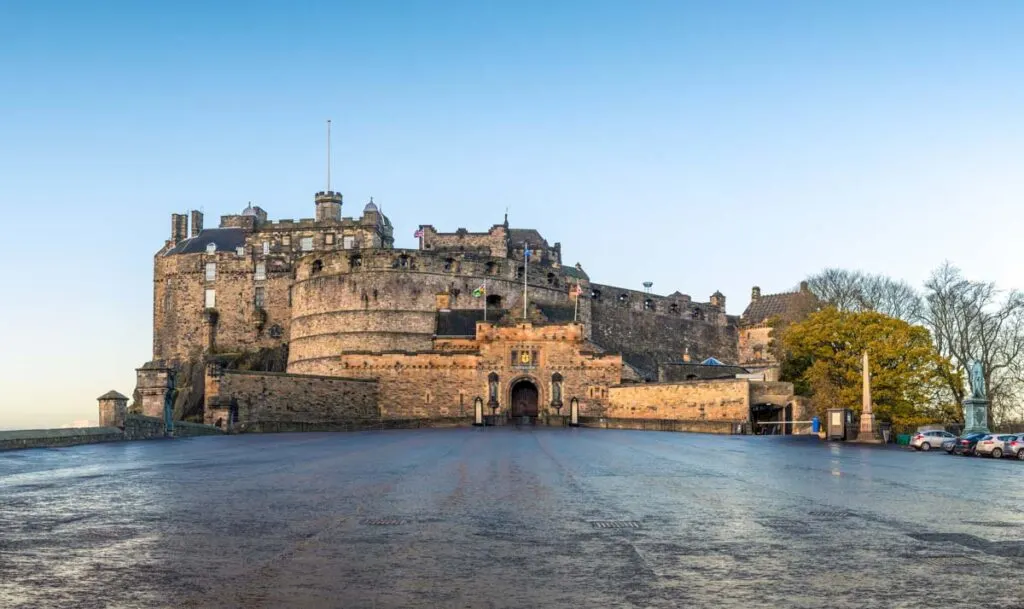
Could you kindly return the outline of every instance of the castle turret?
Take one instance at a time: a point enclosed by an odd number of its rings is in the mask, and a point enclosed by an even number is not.
[[[125,419],[127,412],[127,397],[113,390],[98,398],[99,408],[99,426],[104,427],[116,427],[123,428],[125,424]]]
[[[342,216],[342,205],[343,199],[341,193],[328,190],[319,192],[315,194],[316,216],[317,222],[334,221],[340,221]]]
[[[725,309],[726,301],[726,297],[719,291],[717,291],[711,295],[710,299],[710,303],[713,307],[717,307],[723,310]]]

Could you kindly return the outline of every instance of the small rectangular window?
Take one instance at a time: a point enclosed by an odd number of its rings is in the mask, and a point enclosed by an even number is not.
[[[353,236],[345,236],[343,240],[343,245],[344,249],[354,249],[355,237]]]
[[[328,245],[333,245],[335,236],[333,233],[327,233],[325,236],[325,244]]]
[[[254,301],[255,307],[259,308],[263,308],[265,303],[265,287],[256,287],[255,290]]]
[[[284,235],[282,238],[282,245],[285,247],[290,247],[291,240],[290,239],[290,235]]]
[[[215,289],[206,289],[205,292],[205,308],[215,308],[216,304]]]
[[[300,242],[300,246],[302,251],[311,251],[313,248],[313,237],[303,237]]]
[[[256,263],[255,274],[254,279],[258,281],[266,280],[266,264],[262,262]]]
[[[205,277],[206,281],[214,281],[216,278],[216,263],[212,262],[208,262],[205,266]]]
[[[262,246],[262,250],[264,255],[268,255],[270,252],[270,242],[268,241],[263,241]]]

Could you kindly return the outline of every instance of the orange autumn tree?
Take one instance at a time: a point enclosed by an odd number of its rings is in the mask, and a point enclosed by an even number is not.
[[[802,321],[782,328],[776,339],[783,356],[783,380],[793,381],[798,391],[812,397],[819,411],[829,408],[849,408],[857,412],[861,411],[862,382],[861,359],[864,350],[869,351],[872,397],[876,417],[897,425],[911,425],[954,419],[957,408],[943,393],[944,375],[951,374],[949,362],[939,355],[927,329],[873,311],[859,312],[840,311],[830,307],[812,314]]]

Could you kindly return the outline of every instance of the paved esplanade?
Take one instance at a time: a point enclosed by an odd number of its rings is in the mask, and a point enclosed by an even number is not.
[[[0,607],[762,607],[875,607],[932,606],[921,594],[938,593],[943,605],[1014,606],[1024,594],[1024,463],[822,443],[811,440],[576,429],[490,428],[299,435],[254,435],[114,444],[0,454]]]

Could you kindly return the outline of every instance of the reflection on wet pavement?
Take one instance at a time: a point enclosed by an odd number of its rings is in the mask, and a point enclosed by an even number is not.
[[[0,607],[345,607],[897,607],[968,602],[973,607],[1022,607],[1024,590],[1024,463],[825,443],[816,440],[577,429],[475,429],[212,437],[0,453]]]

